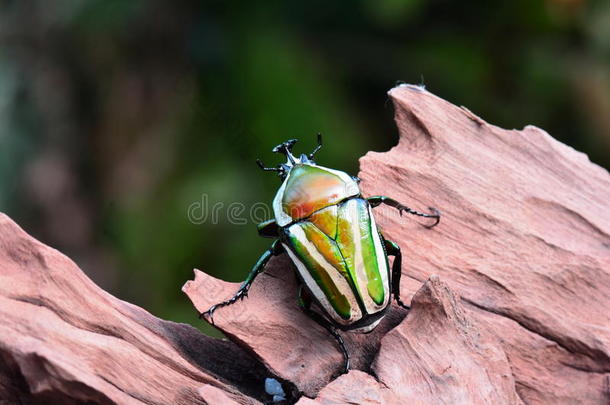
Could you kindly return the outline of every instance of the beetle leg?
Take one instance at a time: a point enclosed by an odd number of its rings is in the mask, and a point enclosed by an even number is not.
[[[274,238],[278,237],[278,226],[275,220],[273,219],[262,222],[257,225],[258,232],[261,237]]]
[[[283,252],[283,248],[277,239],[268,250],[263,253],[248,275],[246,279],[242,284],[240,288],[232,298],[214,305],[204,312],[200,314],[199,318],[207,317],[212,325],[214,324],[213,317],[213,313],[219,308],[233,304],[239,299],[243,299],[247,297],[249,289],[257,275],[264,271],[266,265],[270,258]]]
[[[386,239],[384,239],[386,253],[391,256],[394,256],[394,261],[392,267],[392,274],[391,278],[392,288],[392,293],[398,305],[406,309],[411,309],[400,299],[400,281],[402,273],[401,272],[402,256],[400,247],[396,243]]]
[[[340,347],[342,353],[344,357],[344,368],[341,372],[345,374],[348,373],[350,365],[350,357],[343,339],[336,328],[327,320],[319,314],[311,309],[311,298],[301,284],[299,288],[297,304],[305,314],[321,326],[325,328],[335,339]]]
[[[367,198],[367,200],[373,209],[383,203],[397,209],[402,217],[403,211],[413,215],[429,218],[434,218],[437,220],[431,225],[423,225],[427,228],[431,228],[437,225],[440,221],[441,214],[436,208],[430,207],[429,208],[434,214],[423,213],[412,209],[406,206],[391,198],[384,196],[374,196]]]

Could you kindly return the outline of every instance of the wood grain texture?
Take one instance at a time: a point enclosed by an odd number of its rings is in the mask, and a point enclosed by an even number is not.
[[[435,287],[433,297],[450,288],[459,299],[452,305],[449,291],[440,309],[461,314],[443,319],[430,310],[415,310],[391,332],[387,332],[405,315],[393,307],[394,319],[380,325],[381,331],[364,337],[345,333],[348,349],[356,360],[353,368],[375,376],[381,385],[355,371],[328,384],[339,370],[341,358],[331,338],[296,310],[293,270],[283,257],[272,262],[268,276],[261,276],[247,301],[216,313],[217,326],[253,350],[265,364],[312,399],[319,393],[321,403],[342,403],[358,396],[357,389],[339,395],[337,386],[371,389],[383,398],[388,387],[397,402],[425,398],[422,403],[604,403],[610,399],[609,385],[610,299],[610,177],[605,170],[591,163],[586,156],[560,143],[538,128],[528,126],[522,131],[501,129],[482,120],[465,108],[455,106],[416,86],[404,85],[390,90],[400,137],[398,145],[386,153],[370,152],[360,160],[363,195],[387,195],[423,212],[433,205],[444,213],[440,225],[430,230],[421,226],[426,220],[398,215],[394,209],[381,206],[374,211],[385,236],[401,245],[404,254],[402,293],[409,300],[434,273],[449,287]],[[230,296],[238,287],[202,275],[185,289],[199,310]],[[474,332],[466,333],[463,325],[472,325]],[[249,332],[253,327],[260,331],[255,336]],[[278,330],[290,330],[285,334],[273,334]],[[206,294],[211,284],[217,289]]]
[[[82,403],[111,404],[196,404],[218,403],[207,399],[219,397],[218,391],[236,403],[247,404],[261,403],[252,397],[263,394],[262,388],[257,390],[249,381],[258,380],[262,386],[266,370],[231,343],[207,337],[190,326],[161,320],[142,309],[113,297],[96,286],[70,259],[30,237],[4,214],[0,214],[0,404],[78,404]]]
[[[360,160],[364,194],[390,194],[418,209],[432,205],[444,212],[441,225],[429,232],[404,221],[388,209],[378,213],[378,221],[388,237],[401,245],[407,258],[402,274],[423,283],[433,272],[438,275],[463,299],[469,316],[496,335],[503,345],[511,364],[519,395],[528,403],[603,403],[609,400],[610,340],[610,177],[607,171],[589,161],[586,155],[558,142],[541,129],[530,126],[521,131],[502,129],[486,123],[466,109],[458,107],[414,86],[402,86],[391,90],[400,137],[399,144],[387,153],[369,153]],[[417,290],[404,285],[404,294],[412,294]]]
[[[399,144],[386,153],[370,152],[360,159],[363,195],[387,195],[421,212],[436,206],[444,215],[439,225],[429,230],[425,219],[398,214],[393,208],[381,206],[375,209],[376,220],[386,237],[396,242],[403,250],[402,298],[413,306],[409,313],[393,305],[387,318],[369,335],[342,333],[353,359],[351,372],[339,376],[343,358],[331,336],[297,309],[295,270],[285,254],[271,260],[267,271],[258,277],[245,300],[215,312],[215,324],[230,340],[208,338],[190,326],[164,321],[99,289],[67,257],[31,238],[5,215],[0,215],[0,404],[24,403],[41,404],[214,404],[270,402],[271,396],[264,392],[265,377],[280,379],[290,403],[309,404],[604,404],[610,399],[610,175],[582,154],[560,143],[540,129],[506,130],[493,126],[466,109],[451,104],[417,86],[403,85],[389,91],[400,136]],[[196,270],[183,289],[199,312],[235,294],[240,284],[221,281]]]

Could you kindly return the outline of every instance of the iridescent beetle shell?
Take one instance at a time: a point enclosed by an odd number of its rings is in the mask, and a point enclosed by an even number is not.
[[[273,202],[275,218],[258,224],[259,235],[275,239],[270,248],[262,254],[235,295],[228,299],[212,306],[200,316],[207,316],[213,324],[213,312],[219,308],[230,305],[245,297],[256,276],[262,272],[272,256],[287,252],[296,266],[299,279],[299,305],[303,311],[332,335],[340,346],[345,360],[343,372],[349,371],[349,354],[337,329],[365,332],[372,330],[380,322],[389,306],[391,294],[399,306],[405,309],[410,309],[400,298],[401,256],[400,247],[395,243],[382,237],[375,223],[371,208],[384,204],[403,212],[436,220],[426,228],[436,227],[440,220],[440,212],[432,207],[433,213],[425,213],[414,210],[389,197],[383,196],[373,196],[365,199],[361,196],[357,180],[343,172],[316,165],[313,158],[323,145],[318,133],[318,146],[308,155],[302,154],[298,159],[290,152],[297,140],[291,139],[275,147],[272,151],[285,154],[288,161],[275,167],[267,167],[258,159],[257,163],[262,170],[276,172],[283,182]],[[392,272],[389,271],[388,255],[394,256]],[[316,304],[322,314],[310,308],[312,303]]]
[[[301,280],[327,317],[342,328],[363,331],[372,330],[381,319],[390,301],[390,275],[388,262],[380,234],[374,220],[369,203],[361,197],[357,181],[343,172],[316,165],[303,156],[291,166],[273,202],[275,218],[280,230],[280,240],[297,268]]]

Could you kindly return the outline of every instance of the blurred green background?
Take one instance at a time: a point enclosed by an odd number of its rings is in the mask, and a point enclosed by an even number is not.
[[[279,183],[276,176],[260,172],[253,161],[259,156],[270,166],[280,161],[269,149],[286,138],[300,138],[296,151],[309,151],[315,144],[315,132],[324,132],[326,145],[319,155],[319,162],[357,174],[357,158],[370,150],[386,150],[398,141],[386,92],[399,80],[418,84],[500,126],[519,129],[528,124],[541,126],[558,139],[590,155],[591,161],[610,167],[610,1],[558,0],[474,1],[470,2],[410,0],[257,2],[106,0],[0,0],[0,208],[36,237],[70,256],[103,288],[164,318],[198,324],[195,313],[180,288],[195,267],[227,280],[240,281],[270,241],[258,238],[254,223],[239,224],[226,218],[230,203],[243,203],[247,209],[257,202],[270,202]],[[209,207],[223,203],[216,222],[210,217],[198,225],[188,220],[188,208],[205,197]]]

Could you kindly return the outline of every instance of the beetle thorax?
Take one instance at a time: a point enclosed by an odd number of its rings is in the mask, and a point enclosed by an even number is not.
[[[350,197],[360,194],[358,184],[346,173],[313,164],[297,163],[292,167],[274,199],[273,207],[278,226],[284,226],[290,223],[307,217],[319,210],[342,201]]]

